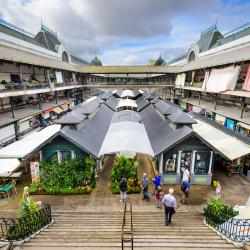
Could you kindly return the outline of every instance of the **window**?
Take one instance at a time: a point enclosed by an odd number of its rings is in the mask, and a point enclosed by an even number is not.
[[[63,151],[59,152],[61,153],[61,160],[67,160],[71,159],[71,151]]]
[[[67,53],[65,50],[62,54],[62,61],[67,62],[69,62],[69,58]]]
[[[210,160],[211,152],[209,151],[199,151],[197,152],[196,152],[195,156],[194,173],[199,175],[206,174],[208,173],[209,169]]]
[[[51,156],[50,154],[49,161],[59,160],[57,158],[57,152],[54,152]]]
[[[181,152],[181,168],[182,172],[184,171],[186,167],[190,170],[191,164],[192,155],[192,151],[185,151]]]
[[[179,153],[171,151],[166,153],[165,152],[163,159],[163,173],[166,174],[172,173],[176,173],[177,166],[178,154]]]

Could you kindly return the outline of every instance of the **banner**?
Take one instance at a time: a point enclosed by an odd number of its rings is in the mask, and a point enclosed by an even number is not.
[[[36,180],[39,178],[40,172],[39,166],[39,162],[30,162],[30,166],[31,174],[32,182],[38,181]]]

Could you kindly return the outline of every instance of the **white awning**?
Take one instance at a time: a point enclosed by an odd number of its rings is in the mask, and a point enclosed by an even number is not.
[[[116,122],[111,124],[106,135],[99,153],[100,156],[106,154],[114,153],[131,152],[135,152],[149,155],[154,157],[154,153],[152,148],[146,131],[144,125],[136,122]]]
[[[228,90],[234,90],[235,88],[236,82],[237,82],[240,70],[240,66],[235,66],[237,67],[231,66],[228,67],[220,69],[212,69],[212,70],[206,84],[206,90],[212,92],[220,92]]]
[[[185,73],[180,73],[182,74],[177,74],[177,76],[175,82],[175,86],[184,86],[185,85],[185,81],[186,75]]]
[[[127,97],[134,97],[134,95],[133,91],[129,90],[124,90],[121,95],[122,98]]]
[[[199,120],[197,120],[197,124],[193,124],[192,126],[195,133],[199,136],[213,148],[230,160],[234,160],[245,155],[246,155],[250,154],[250,145],[249,145],[230,135],[225,133],[222,131],[212,126]]]
[[[118,104],[117,108],[124,107],[130,107],[137,108],[137,104],[136,104],[135,100],[127,99],[121,99]]]
[[[20,161],[18,159],[14,158],[15,159],[0,159],[0,177],[7,177],[11,175],[20,165]]]
[[[41,145],[44,143],[54,135],[61,130],[61,125],[57,124],[56,125],[52,125],[45,128],[40,131],[32,133],[32,134],[27,136],[22,139],[11,144],[1,149],[0,150],[0,158],[24,158],[30,154]]]

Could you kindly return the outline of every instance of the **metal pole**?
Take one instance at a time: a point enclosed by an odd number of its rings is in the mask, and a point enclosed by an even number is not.
[[[11,110],[12,114],[12,118],[16,119],[14,118],[16,118],[15,111],[15,106],[14,99],[13,98],[15,97],[10,97]]]
[[[55,92],[55,99],[57,105],[58,103],[58,95],[56,90]]]
[[[241,116],[239,117],[243,118],[243,115],[245,107],[245,97],[242,97],[241,110]]]

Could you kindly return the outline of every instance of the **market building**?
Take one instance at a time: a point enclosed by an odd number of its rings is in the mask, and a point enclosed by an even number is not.
[[[101,95],[97,97],[93,97],[74,107],[72,111],[55,122],[59,125],[52,125],[47,128],[46,137],[38,134],[43,132],[38,132],[37,137],[37,142],[29,146],[26,144],[36,137],[35,135],[31,135],[0,150],[0,158],[15,158],[19,160],[25,159],[34,153],[40,155],[40,160],[48,161],[55,157],[59,161],[76,158],[81,159],[91,155],[96,161],[96,169],[102,168],[102,159],[104,155],[114,154],[119,155],[127,155],[133,157],[138,153],[148,155],[155,161],[157,169],[163,177],[163,184],[178,184],[181,180],[182,173],[187,166],[191,170],[191,184],[211,185],[215,161],[221,160],[230,165],[235,159],[239,168],[239,161],[250,153],[250,140],[230,130],[196,114],[183,112],[180,107],[168,101],[161,100],[159,96],[146,93],[142,91],[118,90]],[[120,103],[125,100],[129,101],[128,95],[134,98],[133,103],[129,102],[121,108]]]

